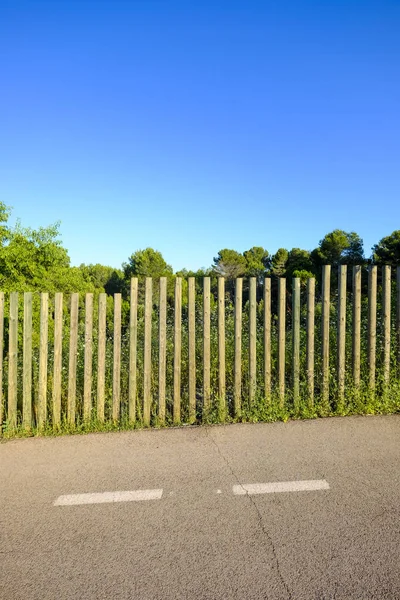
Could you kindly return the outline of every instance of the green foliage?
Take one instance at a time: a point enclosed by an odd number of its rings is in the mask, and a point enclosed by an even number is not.
[[[2,202],[0,202],[0,246],[2,247],[9,238],[9,228],[7,225],[8,220],[11,212],[11,208],[7,206]]]
[[[3,224],[0,233],[2,243],[0,247],[0,288],[4,291],[28,291],[69,292],[74,291],[78,292],[93,291],[94,287],[91,282],[86,279],[80,269],[71,267],[68,253],[62,246],[59,237],[59,223],[48,227],[42,227],[37,230],[22,227],[19,221],[14,228]],[[9,213],[0,204],[0,220],[4,223]]]
[[[314,266],[311,259],[311,255],[308,251],[297,248],[292,248],[288,254],[286,265],[286,277],[290,278],[295,277],[300,277],[305,278],[313,276]],[[294,273],[302,273],[302,275],[297,275]]]
[[[147,277],[153,277],[153,300],[154,304],[158,304],[159,300],[159,281],[160,277],[168,277],[167,290],[168,301],[172,302],[174,297],[174,280],[170,277],[173,273],[172,267],[168,265],[160,252],[151,248],[147,248],[143,250],[139,250],[132,254],[127,263],[123,264],[124,275],[126,288],[129,288],[129,282],[132,277],[137,277],[141,282]],[[187,293],[186,290],[187,285],[185,281],[183,288],[183,297],[185,302]],[[139,293],[139,297],[142,301],[144,297],[144,291],[141,287]]]
[[[348,233],[342,230],[336,229],[328,234],[319,242],[319,246],[310,254],[315,265],[319,267],[325,264],[336,266],[340,264],[364,264],[365,261],[363,247],[363,242],[359,235],[354,232]]]
[[[249,277],[257,277],[258,280],[261,281],[265,275],[269,267],[269,254],[267,250],[261,247],[252,247],[252,248],[244,252],[244,257],[246,261],[246,275]]]
[[[246,260],[243,254],[231,249],[222,249],[214,259],[214,270],[217,275],[230,279],[234,279],[243,276],[246,270]]]
[[[85,280],[90,281],[94,287],[96,291],[101,291],[106,293],[109,295],[113,295],[116,293],[121,293],[126,294],[126,283],[123,271],[109,266],[104,266],[100,264],[91,264],[87,265],[83,264],[78,268],[81,270]]]
[[[395,230],[392,234],[383,238],[372,248],[373,252],[373,262],[377,264],[400,265],[400,230]]]
[[[279,248],[276,253],[272,257],[271,262],[271,266],[270,270],[271,274],[276,276],[281,277],[285,276],[286,272],[287,263],[289,256],[289,252],[283,248]]]
[[[364,250],[363,245],[363,241],[358,234],[354,232],[347,233],[348,247],[343,250],[341,261],[346,264],[351,265],[363,265],[365,262]]]
[[[126,280],[132,277],[140,277],[138,278],[150,277],[157,278],[171,275],[173,271],[171,266],[167,264],[160,252],[151,248],[145,248],[147,249],[137,251],[130,256],[127,263],[123,265]]]
[[[304,283],[309,279],[314,277],[315,276],[312,272],[305,270],[297,270],[293,271],[292,276],[295,278],[300,278],[302,283]]]

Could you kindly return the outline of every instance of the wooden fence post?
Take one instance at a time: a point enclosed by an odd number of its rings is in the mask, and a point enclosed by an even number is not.
[[[271,393],[271,278],[265,278],[264,281],[264,391],[265,399],[270,399]]]
[[[113,355],[113,406],[112,410],[113,414],[113,421],[118,422],[120,418],[120,409],[121,399],[120,395],[121,381],[121,294],[119,293],[114,294],[114,332]]]
[[[307,282],[307,322],[306,345],[307,377],[307,384],[309,403],[309,407],[312,408],[314,404],[314,371],[315,349],[315,278],[310,278]]]
[[[189,423],[192,424],[196,422],[196,347],[195,312],[195,277],[188,277],[188,328],[189,374]]]
[[[52,394],[53,414],[53,428],[59,428],[61,421],[61,401],[62,379],[62,348],[63,326],[63,293],[56,293],[54,303],[54,353],[53,376],[53,390]]]
[[[385,386],[389,385],[390,377],[390,364],[391,334],[391,268],[388,264],[383,267],[383,314],[384,336],[384,343],[383,378]]]
[[[27,291],[24,295],[24,311],[23,334],[23,427],[29,430],[32,426],[32,293]]]
[[[375,390],[376,368],[376,334],[377,312],[377,266],[372,266],[369,271],[368,284],[368,355],[369,377],[369,386],[371,390]]]
[[[47,418],[47,385],[48,363],[48,293],[41,293],[40,316],[40,337],[39,360],[39,379],[38,402],[38,426],[40,430],[45,426]]]
[[[285,358],[286,314],[286,279],[282,278],[278,278],[278,380],[280,403],[281,408],[284,408],[285,394]]]
[[[181,420],[181,371],[182,331],[182,279],[178,276],[175,281],[175,300],[174,323],[174,388],[173,411],[173,418],[174,424],[179,424]]]
[[[296,413],[299,409],[300,391],[300,278],[293,278],[292,305],[292,368],[293,390],[293,396],[294,406]]]
[[[137,387],[137,331],[138,293],[138,278],[131,278],[130,295],[130,313],[129,336],[129,381],[128,404],[129,422],[132,424],[136,422],[136,409]]]
[[[0,438],[2,435],[3,430],[4,410],[4,401],[3,378],[3,365],[4,343],[4,307],[5,303],[4,292],[0,292]]]
[[[18,352],[18,293],[10,293],[10,309],[9,332],[9,354],[8,377],[8,404],[7,417],[8,423],[11,429],[15,429],[17,426],[17,380],[18,374],[17,370]]]
[[[143,411],[143,422],[145,426],[150,426],[151,406],[152,401],[151,382],[151,371],[152,367],[151,352],[152,322],[152,303],[153,299],[152,284],[152,278],[146,277],[145,282],[145,328],[144,351],[144,388]]]
[[[249,284],[249,400],[250,406],[254,403],[256,392],[256,369],[257,365],[256,360],[256,351],[257,319],[256,283],[256,277],[250,277]]]
[[[397,349],[397,374],[400,378],[400,265],[397,268],[396,286],[397,284],[397,298],[396,321],[396,327]]]
[[[328,265],[323,266],[322,281],[322,403],[326,411],[329,410],[329,338],[330,316],[330,282],[331,266]]]
[[[159,402],[158,411],[160,423],[165,425],[166,401],[166,328],[167,306],[167,277],[160,277],[159,300]]]
[[[91,417],[92,407],[92,371],[93,349],[92,350],[93,342],[93,293],[87,293],[85,300],[85,341],[84,364],[84,392],[83,415],[85,421],[89,421]]]
[[[226,382],[225,359],[225,281],[224,277],[219,277],[218,280],[218,347],[219,369],[219,416],[222,421],[225,419],[226,407]]]
[[[352,356],[353,376],[354,385],[356,389],[359,388],[360,382],[360,365],[361,357],[360,359],[361,343],[361,266],[353,266],[353,330],[352,334],[353,350]]]
[[[106,320],[107,298],[105,293],[99,294],[98,317],[98,349],[97,382],[97,418],[100,423],[103,423],[105,418],[105,371],[106,349]]]
[[[338,395],[338,406],[342,411],[344,402],[345,380],[345,354],[346,332],[346,313],[347,283],[347,265],[339,265],[338,292],[338,312],[337,335],[337,373]]]
[[[240,417],[241,411],[242,378],[242,309],[243,287],[243,278],[237,278],[235,284],[235,348],[234,371],[234,412],[236,418]]]
[[[210,277],[204,277],[203,282],[203,419],[208,416],[210,408],[210,361],[211,363],[210,354]]]
[[[75,425],[76,409],[76,382],[77,360],[78,327],[78,314],[79,294],[74,292],[71,296],[70,319],[70,336],[69,359],[68,395],[68,423],[73,426]]]

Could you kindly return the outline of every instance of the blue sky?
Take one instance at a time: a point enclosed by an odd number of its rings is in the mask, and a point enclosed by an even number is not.
[[[273,252],[279,247],[314,248],[322,236],[336,227],[361,234],[368,255],[371,245],[400,226],[400,5],[398,1],[247,1],[59,0],[55,2],[0,0],[0,200],[14,207],[13,217],[19,217],[24,225],[36,227],[60,220],[62,237],[74,264],[97,262],[118,267],[134,250],[150,246],[160,250],[175,269],[209,266],[219,249],[227,247],[243,251],[258,244]]]

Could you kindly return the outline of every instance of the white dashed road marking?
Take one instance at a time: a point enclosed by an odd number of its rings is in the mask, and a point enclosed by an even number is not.
[[[97,493],[89,493],[65,495],[59,496],[53,503],[54,506],[67,506],[124,502],[158,500],[162,498],[163,494],[163,489],[150,489],[146,490],[120,491]],[[328,490],[330,489],[329,483],[325,480],[303,480],[301,481],[293,481],[260,483],[233,485],[232,490],[234,495],[250,495],[293,492]],[[222,494],[222,489],[217,489],[216,494]],[[168,496],[172,496],[175,493],[171,491]]]
[[[232,488],[234,495],[250,495],[274,493],[293,492],[308,491],[327,490],[331,488],[326,480],[306,480],[302,481],[292,481],[280,482],[260,483],[236,485]]]
[[[91,493],[67,495],[60,496],[54,501],[54,506],[66,506],[90,504],[96,504],[122,502],[142,501],[162,499],[163,489],[150,489],[148,490],[124,491],[119,491],[99,493]]]

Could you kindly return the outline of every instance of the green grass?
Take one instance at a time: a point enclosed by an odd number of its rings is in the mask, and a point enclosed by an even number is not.
[[[349,385],[346,390],[344,402],[340,405],[332,400],[327,407],[317,397],[312,404],[305,394],[305,389],[301,390],[300,399],[295,408],[289,391],[285,396],[285,402],[283,407],[278,392],[273,392],[267,400],[258,392],[251,406],[244,401],[239,415],[234,415],[228,402],[226,410],[222,412],[220,400],[216,395],[207,415],[198,414],[197,421],[193,425],[183,422],[174,425],[170,416],[163,425],[159,421],[156,413],[153,409],[151,428],[160,428],[237,423],[286,422],[290,420],[313,419],[328,417],[355,415],[370,415],[400,413],[400,381],[396,380],[384,389],[382,384],[378,385],[375,393],[370,390],[362,383],[358,389]],[[140,416],[134,424],[124,417],[117,423],[111,421],[101,422],[94,418],[89,421],[84,422],[78,418],[76,425],[72,425],[64,418],[59,426],[54,428],[49,422],[41,429],[34,427],[26,429],[19,425],[15,428],[11,427],[7,422],[3,424],[2,440],[40,436],[51,436],[84,434],[98,432],[124,431],[140,429],[145,429]]]

